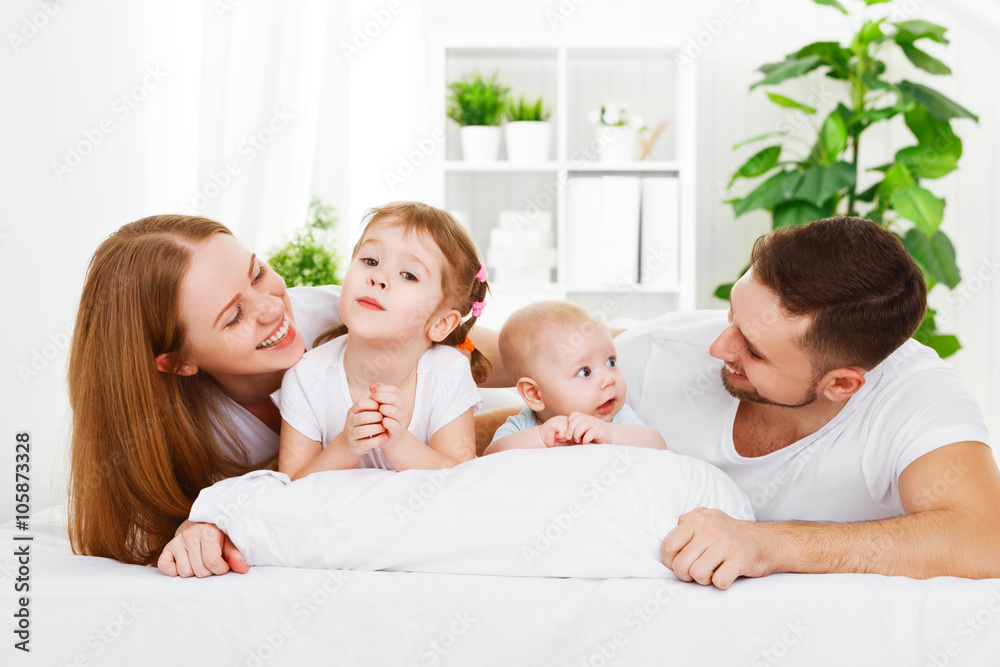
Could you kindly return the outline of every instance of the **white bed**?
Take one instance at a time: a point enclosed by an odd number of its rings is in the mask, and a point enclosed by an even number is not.
[[[16,536],[30,535],[30,655],[14,649],[17,638],[7,629],[0,665],[74,665],[592,665],[1000,665],[1000,580],[972,581],[948,577],[923,581],[867,575],[775,575],[762,579],[740,579],[726,592],[665,578],[556,578],[254,567],[248,574],[199,579],[171,579],[152,569],[69,554],[63,507],[34,514],[25,534],[10,524],[0,525],[0,587],[8,629],[19,605],[14,588],[19,566],[13,554]]]

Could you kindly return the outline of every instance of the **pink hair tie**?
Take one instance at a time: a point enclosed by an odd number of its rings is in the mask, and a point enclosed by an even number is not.
[[[473,302],[472,307],[472,315],[477,318],[481,316],[486,303],[484,299],[483,301],[479,301]]]
[[[475,278],[478,282],[482,283],[486,282],[488,278],[487,274],[487,270],[485,265],[481,264],[479,270],[475,276]]]

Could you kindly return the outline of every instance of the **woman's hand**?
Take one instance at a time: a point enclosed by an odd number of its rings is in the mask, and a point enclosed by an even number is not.
[[[242,555],[226,534],[221,531],[216,525],[208,523],[198,523],[187,520],[177,529],[175,536],[163,549],[157,563],[158,568],[169,576],[189,577],[194,576],[201,578],[213,575],[223,575],[231,569],[241,574],[249,571],[250,567],[243,559]]]

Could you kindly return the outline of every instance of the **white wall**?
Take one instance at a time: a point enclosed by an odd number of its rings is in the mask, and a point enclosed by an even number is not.
[[[101,239],[123,223],[151,213],[170,211],[197,184],[196,165],[184,162],[197,153],[197,131],[182,133],[185,102],[200,91],[199,59],[208,48],[187,19],[205,10],[199,2],[65,3],[16,51],[8,39],[41,11],[37,0],[11,0],[0,5],[0,81],[4,98],[0,112],[0,256],[7,278],[1,304],[8,321],[0,334],[3,409],[0,434],[8,442],[0,459],[1,490],[9,489],[13,474],[12,438],[19,429],[33,432],[33,497],[38,508],[63,493],[68,409],[65,392],[66,328],[72,324],[87,260]],[[443,125],[431,112],[427,58],[428,35],[435,32],[529,32],[537,35],[659,33],[682,45],[700,38],[705,45],[698,56],[698,274],[700,306],[715,307],[710,295],[716,284],[730,280],[745,262],[752,240],[767,228],[767,218],[756,213],[736,222],[719,189],[747,154],[729,150],[733,143],[773,128],[782,116],[759,92],[747,93],[757,65],[776,60],[812,39],[846,38],[852,27],[834,11],[805,0],[713,0],[695,3],[678,0],[407,0],[361,52],[348,59],[343,50],[366,23],[391,7],[389,0],[329,2],[325,22],[329,34],[319,104],[312,188],[339,205],[345,246],[350,242],[366,207],[389,200],[427,197],[434,177],[425,167],[393,191],[383,178],[408,151]],[[948,201],[944,227],[953,239],[966,278],[1000,258],[1000,234],[994,231],[1000,163],[997,146],[1000,93],[993,83],[1000,68],[998,12],[987,2],[911,0],[923,18],[950,26],[951,46],[933,50],[958,73],[932,83],[981,116],[979,124],[955,124],[966,145],[959,172],[929,186]],[[934,294],[966,348],[953,359],[982,402],[994,432],[1000,424],[995,407],[1000,394],[1000,360],[992,343],[1000,338],[1000,291],[991,275],[965,297]],[[75,171],[59,182],[50,165],[105,117],[113,118],[115,128]],[[127,118],[119,118],[111,109],[116,98],[142,82],[145,67],[160,63],[168,75]],[[899,122],[887,132],[867,138],[870,155],[887,154],[907,138]],[[0,521],[12,517],[12,503],[0,501]],[[160,39],[149,39],[148,26],[158,26]],[[797,95],[808,98],[808,86],[798,87]],[[226,219],[240,234],[240,221]]]

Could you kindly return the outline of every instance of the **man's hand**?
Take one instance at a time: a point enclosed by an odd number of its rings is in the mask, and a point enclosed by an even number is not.
[[[608,444],[611,440],[611,424],[591,415],[576,412],[572,412],[568,418],[567,432],[566,439],[579,444]]]
[[[231,570],[240,573],[247,573],[251,567],[243,560],[242,555],[226,534],[213,524],[185,521],[177,530],[174,537],[165,547],[158,560],[157,565],[160,570],[169,576],[189,577],[194,576],[201,578],[213,575],[221,575]]]
[[[767,538],[765,525],[753,522],[737,520],[716,509],[699,508],[681,516],[676,527],[669,532],[661,544],[661,556],[663,563],[683,581],[695,581],[703,585],[711,584],[722,590],[727,589],[738,576],[756,577],[764,576],[774,571],[772,548]]]

